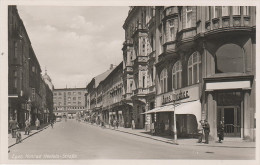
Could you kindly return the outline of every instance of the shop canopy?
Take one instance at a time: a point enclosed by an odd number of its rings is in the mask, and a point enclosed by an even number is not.
[[[175,110],[175,114],[191,114],[196,116],[197,121],[198,123],[201,119],[201,104],[199,100],[194,101],[190,102],[189,102],[178,104],[175,105],[175,109],[173,104],[160,107],[158,107],[149,111],[145,112],[145,114],[159,113],[166,112],[174,112],[174,108]]]

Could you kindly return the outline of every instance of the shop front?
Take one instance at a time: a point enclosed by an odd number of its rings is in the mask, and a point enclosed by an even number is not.
[[[218,79],[207,79],[206,86],[206,94],[207,98],[206,103],[207,105],[206,112],[208,120],[211,126],[211,131],[212,129],[211,135],[213,139],[217,139],[218,128],[220,121],[224,122],[225,127],[224,132],[225,137],[230,137],[246,139],[254,139],[254,117],[255,113],[254,108],[254,96],[252,90],[252,82],[249,77],[243,77],[243,80],[241,80],[242,77],[236,78],[236,81],[230,79],[225,81]]]
[[[177,135],[180,137],[192,137],[196,135],[197,131],[198,124],[201,119],[201,103],[199,99],[199,84],[192,86],[188,87],[177,90],[159,95],[156,98],[156,103],[157,107],[151,110],[146,112],[145,114],[150,114],[150,124],[157,125],[159,128],[161,133],[173,134],[174,126],[174,115],[176,115],[176,121]]]

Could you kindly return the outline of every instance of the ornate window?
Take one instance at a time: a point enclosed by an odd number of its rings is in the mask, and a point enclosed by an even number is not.
[[[172,19],[173,20],[169,20],[168,23],[168,29],[167,42],[175,40],[174,39],[174,20]]]
[[[167,68],[163,69],[160,75],[160,85],[161,93],[164,93],[168,91],[168,89],[167,86],[168,88],[167,84],[168,86],[167,82],[168,78],[167,73],[167,69],[165,69]]]
[[[216,53],[216,63],[215,61],[216,71],[214,72],[219,73],[236,72],[241,73],[245,72],[245,66],[244,53],[243,49],[239,46],[234,44],[225,44],[218,49]]]
[[[176,62],[173,67],[172,72],[172,87],[173,89],[177,89],[182,87],[182,75],[181,77],[182,73],[182,65],[180,60]]]
[[[201,73],[201,57],[199,53],[198,52],[194,52],[190,57],[188,61],[188,85],[192,85],[193,84],[199,83],[200,80],[202,76]]]

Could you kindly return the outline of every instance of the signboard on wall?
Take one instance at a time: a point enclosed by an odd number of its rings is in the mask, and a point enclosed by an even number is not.
[[[173,91],[159,95],[156,98],[156,103],[157,107],[165,104],[172,103],[174,100],[178,102],[179,103],[183,102],[187,102],[197,100],[199,99],[199,85],[195,85],[197,86],[191,86],[184,88]]]

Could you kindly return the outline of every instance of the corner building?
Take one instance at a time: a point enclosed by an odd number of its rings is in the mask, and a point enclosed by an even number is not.
[[[237,138],[255,140],[255,104],[255,46],[256,8],[252,6],[182,6],[151,7],[131,7],[127,18],[124,25],[125,33],[125,41],[123,47],[123,83],[126,91],[125,92],[124,98],[132,108],[132,116],[138,128],[148,127],[153,122],[164,123],[164,132],[169,133],[173,132],[174,112],[176,115],[177,136],[195,136],[199,120],[208,120],[211,127],[210,136],[212,140],[217,139],[217,127],[220,121],[224,121],[225,125],[225,136]],[[152,91],[154,84],[156,88],[155,92]]]

